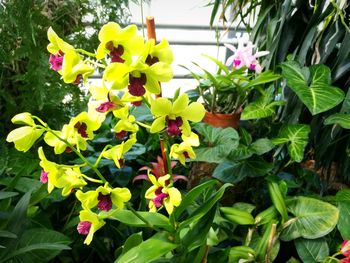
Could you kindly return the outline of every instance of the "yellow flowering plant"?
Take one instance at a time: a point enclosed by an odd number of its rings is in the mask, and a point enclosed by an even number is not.
[[[226,185],[217,192],[213,192],[205,206],[196,212],[187,210],[192,202],[206,189],[214,185],[216,181],[209,181],[185,195],[177,184],[177,180],[188,180],[185,175],[174,174],[173,168],[177,166],[181,172],[186,172],[186,162],[197,158],[193,148],[199,146],[199,138],[191,128],[191,124],[201,121],[205,113],[203,105],[197,102],[191,102],[186,94],[177,95],[174,99],[161,97],[161,89],[160,82],[170,81],[173,76],[172,66],[173,55],[168,42],[164,39],[158,43],[153,39],[146,40],[138,34],[136,25],[131,25],[124,28],[113,22],[109,22],[100,29],[99,36],[100,43],[95,52],[78,49],[66,42],[56,34],[51,27],[48,31],[48,49],[50,68],[60,74],[64,82],[87,88],[90,98],[86,110],[74,116],[60,130],[53,129],[43,120],[27,112],[14,116],[11,122],[22,126],[10,132],[7,137],[7,142],[13,142],[17,150],[26,152],[42,137],[47,146],[39,146],[38,151],[41,169],[40,182],[47,185],[49,195],[58,188],[62,196],[74,195],[79,202],[79,210],[73,211],[79,220],[77,230],[79,234],[86,236],[84,243],[88,245],[92,242],[95,232],[107,225],[108,220],[116,220],[131,226],[148,227],[167,236],[162,252],[154,252],[159,257],[170,251],[186,254],[190,251],[183,248],[193,237],[192,229],[208,213],[213,213],[213,208],[222,195]],[[138,143],[140,132],[145,133],[158,144],[160,151],[153,157],[148,155],[148,159],[157,160],[151,168],[141,165],[139,171],[147,170],[146,174],[136,175],[130,186],[118,183],[112,175],[101,169],[106,162],[114,165],[114,170],[122,170]],[[101,151],[89,156],[91,146],[101,130],[106,130],[106,126],[114,137],[106,143]],[[69,163],[56,162],[46,157],[51,146],[55,155],[76,155],[79,159]],[[96,71],[102,72],[102,84],[88,86],[88,79]],[[133,114],[140,107],[153,118],[139,118]],[[143,194],[138,206],[140,179],[145,179]],[[144,242],[153,243],[157,234]],[[138,189],[135,197],[133,186]],[[127,253],[120,257],[128,257]]]

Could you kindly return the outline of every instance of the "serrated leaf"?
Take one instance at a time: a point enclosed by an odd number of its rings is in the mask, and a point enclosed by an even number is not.
[[[344,98],[344,92],[338,88],[330,85],[331,76],[330,69],[324,65],[315,65],[308,68],[302,68],[296,61],[289,61],[282,63],[282,76],[287,79],[287,84],[297,95],[313,115],[329,110],[341,103]],[[310,74],[310,80],[308,79]]]
[[[350,114],[349,114],[336,113],[326,118],[324,122],[325,125],[330,125],[335,124],[340,126],[345,129],[350,129]]]
[[[279,134],[276,138],[272,139],[272,142],[276,145],[287,143],[288,143],[288,151],[292,159],[297,162],[301,162],[303,158],[303,156],[304,150],[308,142],[308,135],[310,132],[310,128],[308,125],[300,124],[291,124],[293,125],[289,125],[282,127],[282,128],[279,133]]]
[[[283,226],[284,230],[282,232],[280,236],[282,240],[289,241],[301,237],[308,239],[314,239],[319,238],[327,234],[333,230],[336,225],[338,221],[339,215],[339,210],[334,206],[328,203],[312,198],[299,196],[286,200],[287,211],[291,213],[294,217],[290,218]]]

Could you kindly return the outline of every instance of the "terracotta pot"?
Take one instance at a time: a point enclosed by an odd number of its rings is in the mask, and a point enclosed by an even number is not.
[[[231,127],[238,130],[241,112],[241,111],[235,113],[231,114],[224,114],[216,113],[206,112],[204,117],[202,121],[214,127],[218,127],[223,128]]]

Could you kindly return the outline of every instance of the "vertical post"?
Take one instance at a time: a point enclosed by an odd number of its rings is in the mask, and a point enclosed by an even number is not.
[[[154,39],[155,43],[156,41],[156,35],[154,17],[152,16],[148,16],[146,17],[146,21],[147,35],[148,39]],[[160,139],[160,144],[163,162],[164,164],[164,170],[166,174],[169,172],[168,169],[166,152],[165,148],[164,141],[161,137]],[[158,97],[162,97],[162,94],[160,90],[160,94],[156,96]]]

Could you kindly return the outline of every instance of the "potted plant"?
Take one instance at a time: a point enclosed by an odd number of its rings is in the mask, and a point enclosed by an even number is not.
[[[248,34],[244,34],[241,38],[240,36],[233,40],[237,45],[226,44],[224,45],[234,53],[227,59],[225,64],[212,57],[204,55],[209,59],[216,64],[217,68],[216,72],[212,73],[195,62],[193,64],[202,70],[202,73],[197,73],[184,66],[198,82],[197,87],[192,91],[203,101],[206,111],[203,121],[217,127],[232,127],[237,129],[239,121],[246,105],[251,101],[253,96],[252,92],[257,91],[264,95],[265,91],[262,85],[270,83],[280,78],[280,76],[268,70],[264,70],[257,59],[270,53],[267,51],[254,52],[255,46],[249,39]]]

